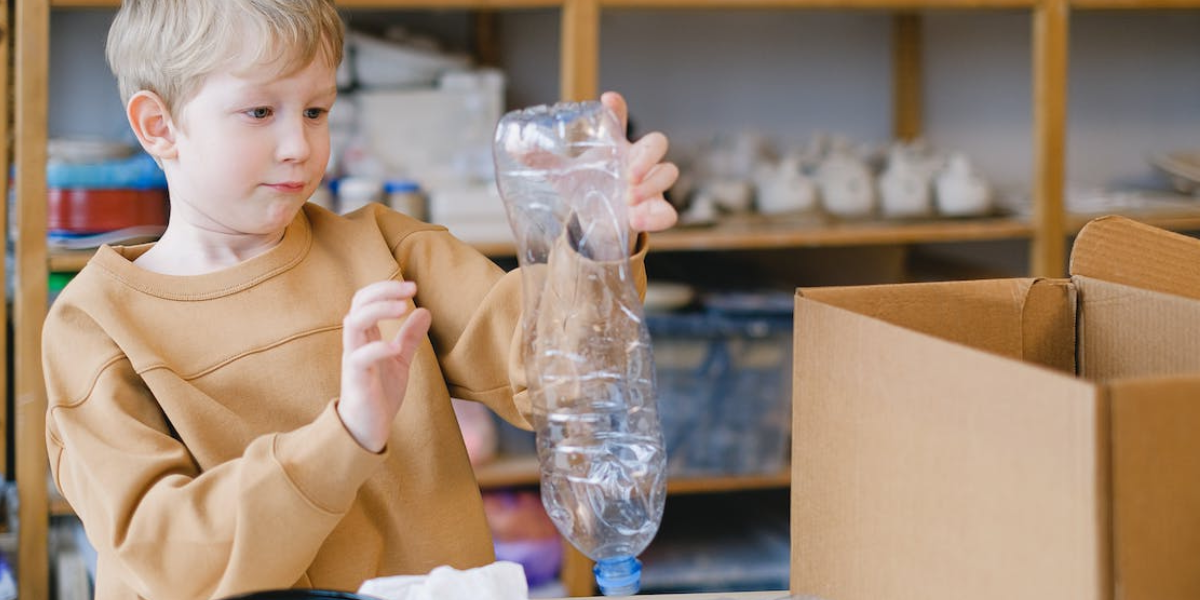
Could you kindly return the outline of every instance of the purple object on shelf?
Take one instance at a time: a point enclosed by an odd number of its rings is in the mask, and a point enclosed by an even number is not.
[[[561,540],[556,537],[537,540],[495,541],[496,560],[503,560],[515,562],[521,564],[524,568],[528,585],[534,587],[557,579],[562,566],[563,552]]]

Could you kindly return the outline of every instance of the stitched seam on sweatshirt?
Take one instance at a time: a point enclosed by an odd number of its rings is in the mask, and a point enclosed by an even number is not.
[[[90,398],[102,374],[111,367],[122,360],[129,360],[122,354],[118,354],[103,362],[91,376],[91,380],[85,392],[79,397],[68,402],[53,406],[52,409],[67,408],[73,408],[78,406]]]
[[[447,386],[454,389],[459,390],[475,395],[482,395],[509,391],[511,385],[504,383],[500,384],[494,387],[480,390],[475,390],[453,382],[447,382]]]
[[[181,374],[180,377],[187,382],[206,375],[244,357],[264,352],[290,342],[306,337],[341,329],[342,325],[338,324],[314,329],[295,334],[266,345],[235,354],[197,372],[190,374]],[[152,364],[138,371],[139,375],[155,370],[168,368],[166,364],[161,362]]]
[[[448,229],[444,226],[432,226],[428,228],[424,229],[407,230],[394,244],[389,245],[389,252],[395,255],[396,249],[411,237],[415,235],[441,233],[448,232]]]

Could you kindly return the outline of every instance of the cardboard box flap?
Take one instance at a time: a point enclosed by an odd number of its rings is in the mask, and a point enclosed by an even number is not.
[[[1112,419],[1112,505],[1113,539],[1119,542],[1114,548],[1113,571],[1117,589],[1124,590],[1123,598],[1169,599],[1200,598],[1200,435],[1200,375],[1117,381],[1110,385]]]
[[[1200,299],[1200,241],[1184,235],[1163,230],[1119,216],[1107,216],[1089,221],[1076,237],[1072,250],[1069,269],[1072,274],[1196,299]]]
[[[1004,356],[1033,362],[1072,373],[1076,372],[1073,344],[1063,342],[1075,339],[1075,294],[1073,286],[1065,280],[1023,278],[1019,279],[966,281],[889,285],[807,288],[797,289],[797,296],[808,298],[909,329]]]
[[[970,348],[824,303],[825,294],[797,297],[793,425],[791,590],[793,594],[852,600],[895,598],[970,598],[985,600],[1024,598],[1102,598],[1106,583],[1106,537],[1095,525],[1107,519],[1107,507],[1097,499],[1108,488],[1096,446],[1101,429],[1107,432],[1107,410],[1098,404],[1095,387],[1072,376]],[[940,315],[953,307],[948,303],[922,309]],[[838,300],[856,306],[847,289]]]
[[[1078,348],[1079,374],[1092,381],[1106,381],[1118,378],[1143,377],[1200,373],[1200,308],[1200,302],[1191,299],[1076,275],[1075,282],[1079,297],[1079,325]]]

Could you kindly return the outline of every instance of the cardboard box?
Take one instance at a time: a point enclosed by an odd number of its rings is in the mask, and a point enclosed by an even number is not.
[[[1200,241],[1113,216],[1092,221],[1075,239],[1069,279],[1021,279],[798,290],[796,298],[792,489],[792,592],[832,600],[1200,599]]]

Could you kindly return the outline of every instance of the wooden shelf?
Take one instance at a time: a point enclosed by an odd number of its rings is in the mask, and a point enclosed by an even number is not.
[[[655,234],[651,237],[650,248],[651,252],[672,251],[703,251],[771,249],[809,247],[850,246],[1029,238],[1034,230],[1026,221],[1006,218],[958,220],[947,219],[917,222],[873,221],[834,223],[812,220],[804,221],[751,217],[724,221],[718,225],[701,227],[683,227]],[[51,272],[76,272],[84,267],[94,252],[90,251],[51,252],[49,260]],[[473,243],[485,255],[498,257],[515,255],[514,244],[505,242]]]
[[[1038,4],[1038,0],[598,0],[604,8],[639,9],[696,9],[707,10],[718,9],[722,10],[733,9],[875,9],[898,10],[927,9],[991,9],[1032,8]]]
[[[679,251],[764,249],[801,247],[853,246],[1030,238],[1033,234],[1033,226],[1023,219],[1003,218],[968,219],[942,219],[923,221],[887,221],[883,220],[835,222],[776,219],[754,217],[723,222],[711,227],[682,227],[653,235],[650,243],[651,251]]]
[[[557,8],[562,6],[565,0],[337,0],[336,4],[339,9],[387,9],[391,10],[402,9],[427,10],[450,9],[499,9],[522,8]],[[110,8],[115,9],[120,6],[120,0],[51,0],[51,7],[56,8]]]
[[[1118,9],[1125,10],[1194,9],[1200,9],[1200,1],[1196,0],[1070,0],[1071,9],[1096,10]]]
[[[1038,0],[596,0],[600,6],[614,8],[659,9],[926,9],[1033,8]],[[561,8],[568,0],[337,0],[339,9],[435,10],[442,9],[496,9]],[[121,0],[51,0],[52,8],[118,8]],[[1086,0],[1088,4],[1095,2],[1127,5],[1150,8],[1186,6],[1195,0],[1155,0],[1151,2],[1140,2],[1136,0]]]
[[[501,456],[486,464],[476,467],[476,478],[479,485],[482,489],[537,485],[539,481],[539,467],[536,455],[508,457]]]
[[[75,273],[82,269],[94,254],[94,250],[79,250],[75,251],[50,251],[48,260],[50,272]]]
[[[701,476],[689,476],[673,477],[668,480],[667,488],[668,494],[687,494],[787,488],[790,484],[790,472],[786,469],[782,472],[770,474]],[[539,466],[535,455],[513,457],[501,457],[476,469],[476,477],[481,489],[537,485],[539,481]]]
[[[943,219],[911,222],[878,220],[834,223],[819,220],[773,219],[759,216],[728,220],[713,226],[699,227],[681,227],[652,235],[650,243],[650,252],[730,251],[796,248],[983,241],[1031,238],[1034,234],[1032,224],[1021,218]],[[1176,208],[1162,210],[1120,211],[1124,215],[1154,226],[1177,231],[1200,230],[1200,200],[1195,210]],[[92,256],[92,251],[50,252],[49,267],[51,272],[78,272]],[[514,244],[502,242],[474,243],[483,254],[496,257],[511,256],[515,253]],[[1076,232],[1089,220],[1101,214],[1068,215],[1068,232]]]
[[[667,486],[668,493],[672,495],[723,492],[731,492],[752,490],[785,489],[790,487],[790,471],[786,469],[778,473],[768,474],[710,476],[680,476],[669,479]]]
[[[689,494],[787,488],[790,484],[790,472],[785,470],[779,473],[730,476],[692,476],[671,478],[668,482],[667,490],[669,494]],[[535,486],[539,484],[539,466],[535,455],[513,457],[502,457],[476,468],[476,477],[480,488],[486,490],[510,487]],[[75,514],[68,502],[51,487],[49,495],[49,511],[51,516],[69,516]]]
[[[679,227],[651,235],[649,252],[679,251],[725,251],[844,246],[856,246],[1007,239],[1029,239],[1033,234],[1033,228],[1026,220],[1010,218],[961,219],[933,219],[925,221],[910,221],[882,220],[835,222],[818,218],[777,218],[752,215],[725,219],[716,225]],[[472,243],[487,256],[511,256],[515,254],[514,244],[505,242]]]

